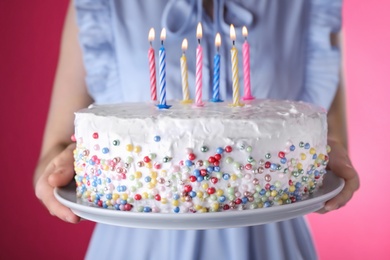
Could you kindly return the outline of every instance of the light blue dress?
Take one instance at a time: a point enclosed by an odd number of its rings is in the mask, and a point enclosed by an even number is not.
[[[153,44],[157,52],[160,45],[159,36],[162,26],[167,28],[167,38],[164,43],[167,53],[167,99],[182,99],[180,68],[181,43],[184,38],[188,38],[189,46],[187,53],[191,97],[194,98],[196,33],[196,25],[201,20],[203,27],[202,45],[204,53],[203,76],[203,99],[210,99],[212,91],[213,57],[215,53],[214,38],[218,31],[222,35],[221,57],[221,99],[231,100],[231,81],[230,50],[232,43],[229,36],[229,25],[234,24],[237,30],[236,47],[240,50],[244,39],[241,35],[241,26],[247,26],[249,33],[248,40],[251,45],[251,71],[252,93],[255,97],[300,100],[314,103],[328,109],[337,89],[340,58],[339,50],[331,46],[329,38],[330,32],[339,32],[341,21],[341,0],[248,0],[242,1],[214,0],[214,19],[210,18],[202,8],[202,1],[190,0],[149,0],[137,1],[115,0],[76,0],[77,20],[80,31],[80,39],[87,75],[86,79],[89,92],[97,103],[115,103],[127,101],[150,101],[148,54],[148,31],[153,26],[156,30],[156,39]],[[291,220],[253,227],[195,231],[183,231],[132,229],[100,224],[96,226],[87,254],[87,259],[274,259],[317,259],[314,245],[304,217]],[[242,87],[242,56],[239,60]]]

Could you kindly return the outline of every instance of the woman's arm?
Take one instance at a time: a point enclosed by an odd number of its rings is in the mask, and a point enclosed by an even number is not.
[[[329,155],[329,168],[337,175],[345,180],[345,185],[340,194],[326,203],[323,212],[334,210],[344,206],[352,197],[354,192],[358,190],[359,186],[359,177],[350,160],[348,154],[348,145],[347,128],[345,102],[344,79],[341,74],[339,85],[334,99],[328,113],[328,143],[332,149]],[[332,39],[332,43],[339,45],[339,35],[333,35]]]
[[[53,194],[54,187],[66,185],[71,181],[74,175],[73,166],[73,154],[74,144],[71,144],[70,138],[74,131],[74,112],[92,103],[92,98],[88,95],[84,80],[85,72],[82,61],[82,56],[80,47],[77,38],[78,31],[73,3],[70,3],[64,26],[61,43],[60,56],[55,78],[51,100],[50,108],[44,134],[40,157],[35,171],[34,180],[35,191],[36,195],[48,209],[52,214],[70,222],[78,222],[79,218],[73,214],[70,210],[59,203],[55,198]]]

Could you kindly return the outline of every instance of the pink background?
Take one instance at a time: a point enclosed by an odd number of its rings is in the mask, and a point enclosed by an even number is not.
[[[76,225],[64,223],[51,216],[35,197],[32,186],[31,176],[37,159],[46,117],[58,52],[59,39],[67,1],[27,1],[0,1],[0,85],[1,89],[0,98],[1,123],[0,142],[0,165],[2,185],[1,191],[0,238],[0,259],[18,259],[30,257],[36,259],[82,259],[94,224],[89,221]],[[390,17],[388,13],[390,2],[386,0],[367,1],[357,0],[345,0],[344,23],[346,50],[345,61],[347,89],[347,102],[351,157],[361,176],[362,187],[349,205],[335,212],[324,215],[314,214],[308,215],[321,259],[388,259],[390,252],[389,198],[386,198],[390,181],[390,169],[385,163],[389,160],[386,147],[390,146],[390,49]]]

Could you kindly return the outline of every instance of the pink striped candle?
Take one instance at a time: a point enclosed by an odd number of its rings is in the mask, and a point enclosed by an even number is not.
[[[245,41],[242,47],[243,58],[244,76],[244,95],[242,99],[245,100],[253,100],[254,98],[251,93],[250,71],[250,46],[247,40],[248,33],[247,28],[243,25],[242,31],[243,37],[244,35]]]
[[[153,42],[155,37],[155,33],[154,28],[151,28],[149,32],[149,34],[148,39],[150,43],[150,47],[148,51],[149,68],[150,74],[150,83],[151,99],[152,101],[156,101],[157,99],[157,94],[156,79],[156,75],[155,56],[155,52],[152,46],[152,42]]]
[[[196,33],[198,41],[198,46],[196,52],[196,95],[195,106],[200,107],[204,105],[202,101],[202,68],[203,54],[202,45],[201,47],[200,41],[202,37],[202,28],[201,23],[198,23],[197,29],[197,33]]]

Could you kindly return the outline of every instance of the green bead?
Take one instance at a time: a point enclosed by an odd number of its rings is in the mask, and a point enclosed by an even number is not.
[[[227,157],[225,160],[225,162],[229,164],[233,162],[233,159],[231,157]]]
[[[299,145],[299,147],[302,147],[300,148],[304,147],[305,143],[304,145],[304,142],[300,142]]]
[[[113,143],[114,146],[119,146],[120,142],[119,140],[114,140]]]
[[[133,193],[134,192],[137,190],[136,186],[131,186],[130,189]]]
[[[216,178],[219,179],[223,178],[222,177],[222,173],[221,172],[217,172],[216,174]]]
[[[246,150],[248,153],[252,152],[252,146],[248,146],[246,149]]]
[[[143,212],[144,208],[143,206],[138,206],[137,209],[138,212]]]
[[[271,158],[271,154],[269,153],[268,152],[265,156],[266,159],[270,159]]]
[[[171,158],[166,156],[166,157],[163,158],[163,162],[166,163],[170,161],[171,159]]]
[[[152,159],[152,160],[156,158],[158,156],[154,153],[150,153],[152,154],[149,154],[150,159]]]
[[[213,194],[210,196],[210,198],[212,201],[216,201],[217,200],[217,196]]]
[[[129,175],[129,177],[128,177],[130,181],[133,181],[135,179],[134,175]]]
[[[254,162],[254,158],[251,156],[250,155],[247,159],[247,162],[251,163]]]
[[[228,194],[234,194],[235,192],[234,188],[233,187],[229,187],[228,190]]]
[[[200,150],[202,151],[200,152],[206,152],[210,149],[206,146],[202,146]]]
[[[299,176],[299,172],[297,171],[293,171],[292,174],[294,177],[298,177]]]
[[[129,156],[126,158],[126,163],[132,163],[133,162],[133,158]]]

